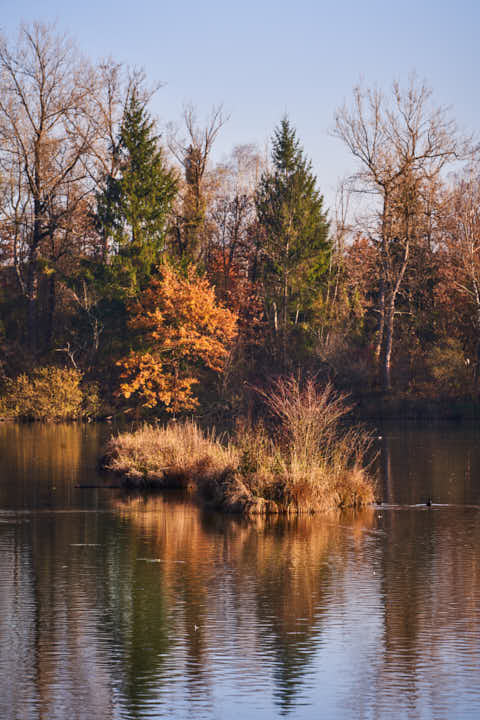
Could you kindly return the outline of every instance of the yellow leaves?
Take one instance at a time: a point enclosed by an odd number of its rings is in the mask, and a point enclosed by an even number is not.
[[[5,394],[0,400],[0,411],[8,416],[51,422],[59,422],[67,420],[74,420],[84,417],[95,416],[99,410],[98,388],[93,384],[84,383],[82,373],[76,369],[58,368],[54,366],[38,367],[28,375],[23,373],[13,380],[8,380]]]
[[[143,348],[133,352],[119,363],[122,369],[121,393],[127,399],[135,395],[144,406],[152,408],[162,404],[170,413],[195,409],[198,403],[191,388],[200,381],[198,376],[205,368],[221,373],[228,355],[230,345],[237,333],[237,316],[217,303],[213,289],[205,278],[198,277],[194,267],[190,268],[186,277],[182,277],[168,265],[161,267],[160,279],[153,279],[139,301],[130,306],[130,326],[138,330]]]

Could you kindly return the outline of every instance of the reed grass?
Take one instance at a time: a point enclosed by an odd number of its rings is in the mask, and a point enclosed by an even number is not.
[[[125,477],[127,483],[138,486],[194,488],[207,502],[226,511],[248,514],[318,512],[340,507],[358,507],[374,501],[374,483],[366,465],[366,457],[371,440],[363,428],[343,426],[343,422],[350,409],[345,397],[335,393],[331,385],[319,390],[311,379],[302,385],[295,378],[279,379],[267,393],[262,393],[267,407],[274,421],[274,430],[268,432],[262,422],[253,427],[240,423],[233,437],[227,441],[213,432],[205,432],[192,420],[155,427],[147,425],[132,433],[124,433],[111,439],[107,455],[109,459],[107,467]]]
[[[206,473],[215,475],[222,472],[227,468],[236,466],[237,453],[231,444],[223,444],[216,436],[215,431],[205,432],[192,420],[186,420],[182,422],[172,422],[163,426],[145,425],[136,431],[123,433],[111,438],[107,450],[107,468],[123,476],[134,484],[161,487],[172,484],[185,485],[193,484]]]

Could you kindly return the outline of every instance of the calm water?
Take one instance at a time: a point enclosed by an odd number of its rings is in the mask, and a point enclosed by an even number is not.
[[[173,495],[143,499],[109,489],[76,489],[74,485],[102,483],[94,468],[106,428],[21,426],[0,425],[0,719],[5,720],[109,720],[115,718],[349,718],[480,718],[480,433],[473,425],[390,425],[379,430],[380,492],[388,505],[354,515],[249,522],[207,513]],[[434,500],[431,509],[422,504],[429,496]]]

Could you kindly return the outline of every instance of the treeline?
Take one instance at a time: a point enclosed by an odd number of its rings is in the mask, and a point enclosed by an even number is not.
[[[82,57],[68,38],[58,36],[53,28],[38,23],[20,30],[18,42],[0,39],[0,362],[4,385],[15,394],[15,377],[22,377],[22,393],[38,372],[48,384],[48,366],[75,369],[78,377],[98,385],[105,413],[115,408],[178,412],[203,407],[210,411],[249,410],[252,386],[263,386],[274,375],[311,374],[357,394],[404,394],[427,398],[476,396],[480,352],[479,179],[478,156],[471,141],[460,138],[449,112],[432,104],[430,91],[412,77],[406,90],[394,84],[391,94],[357,87],[351,104],[336,112],[334,132],[352,152],[356,170],[338,192],[338,206],[327,214],[311,165],[288,118],[283,118],[273,133],[269,159],[252,146],[236,146],[227,161],[214,165],[210,152],[226,118],[217,107],[203,125],[189,106],[184,112],[182,129],[162,135],[148,108],[153,92],[142,73],[131,72],[111,60],[95,65]]]

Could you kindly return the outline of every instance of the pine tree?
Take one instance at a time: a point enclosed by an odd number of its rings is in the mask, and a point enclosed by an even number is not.
[[[97,198],[97,216],[101,230],[110,242],[114,255],[112,264],[113,276],[112,280],[126,296],[135,295],[148,282],[154,265],[158,263],[165,248],[168,217],[177,189],[176,178],[172,170],[167,168],[157,137],[154,133],[154,123],[150,118],[135,89],[130,95],[125,110],[117,146],[113,152],[118,173],[107,177],[104,190]]]
[[[256,209],[261,233],[261,250],[263,257],[263,279],[265,291],[266,309],[273,325],[276,336],[282,341],[284,366],[286,364],[288,336],[292,327],[307,322],[311,304],[317,293],[328,265],[330,246],[328,237],[329,225],[326,214],[323,210],[323,197],[316,188],[316,179],[302,149],[288,118],[284,117],[274,132],[272,143],[272,170],[262,176],[255,198]]]

